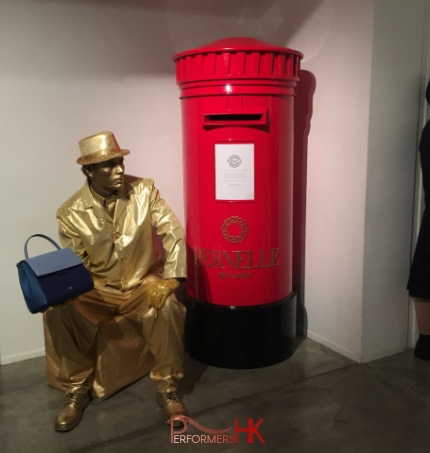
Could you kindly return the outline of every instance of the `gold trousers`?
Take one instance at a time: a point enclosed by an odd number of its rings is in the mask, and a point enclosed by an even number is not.
[[[158,278],[152,275],[145,279],[140,286],[126,292],[110,292],[101,287],[96,288],[78,298],[56,307],[52,307],[45,312],[45,323],[51,337],[54,350],[59,359],[59,371],[56,377],[66,392],[84,393],[91,389],[95,363],[95,341],[99,325],[118,316],[123,316],[141,323],[143,337],[147,344],[153,365],[149,375],[159,392],[175,391],[183,375],[183,360],[184,356],[183,333],[186,309],[173,295],[168,298],[164,307],[158,310],[148,307],[147,303],[146,288],[148,284]],[[122,338],[112,338],[112,341],[120,341]],[[131,363],[126,365],[132,367],[136,365]]]

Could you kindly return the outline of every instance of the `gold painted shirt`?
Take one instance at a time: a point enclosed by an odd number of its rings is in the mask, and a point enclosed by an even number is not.
[[[150,273],[162,274],[163,278],[186,277],[186,254],[183,228],[175,215],[156,189],[153,180],[137,178],[126,174],[124,184],[118,194],[112,217],[92,194],[88,182],[58,209],[57,214],[60,238],[63,247],[70,247],[81,258],[93,277],[95,285],[110,291],[125,291],[138,285]],[[164,253],[160,251],[159,242],[161,242]]]

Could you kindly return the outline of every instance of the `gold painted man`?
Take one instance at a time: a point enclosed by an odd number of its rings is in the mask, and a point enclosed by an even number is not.
[[[46,326],[52,339],[54,349],[60,363],[58,378],[66,393],[65,401],[55,420],[55,429],[60,432],[69,431],[77,426],[90,399],[95,360],[92,351],[99,324],[119,314],[138,317],[141,324],[143,336],[153,357],[153,367],[149,375],[157,390],[156,401],[163,408],[167,419],[175,415],[186,415],[186,410],[177,392],[178,385],[183,376],[183,328],[186,308],[176,300],[174,293],[186,276],[184,233],[183,228],[150,179],[141,179],[124,174],[124,156],[130,152],[120,148],[112,132],[102,132],[79,141],[81,157],[77,160],[87,178],[86,184],[58,209],[57,217],[62,245],[74,249],[94,279],[94,289],[76,299],[59,306],[50,308],[46,313]],[[154,230],[161,237],[165,255],[163,260],[152,235]]]

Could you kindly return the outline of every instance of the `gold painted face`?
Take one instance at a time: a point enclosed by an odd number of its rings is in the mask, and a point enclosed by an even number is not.
[[[91,180],[91,183],[94,191],[101,196],[105,198],[110,196],[117,192],[121,188],[124,183],[124,158],[119,158],[111,159],[107,161],[91,165],[87,174]]]

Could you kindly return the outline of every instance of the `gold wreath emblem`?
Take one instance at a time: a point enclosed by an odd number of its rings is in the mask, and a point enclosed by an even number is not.
[[[221,229],[223,237],[228,241],[234,243],[238,243],[243,241],[247,237],[248,231],[248,227],[245,221],[241,218],[237,216],[233,216],[228,218],[224,221]],[[240,234],[235,236],[231,235],[229,231],[229,227],[233,224],[240,226],[241,230]]]

